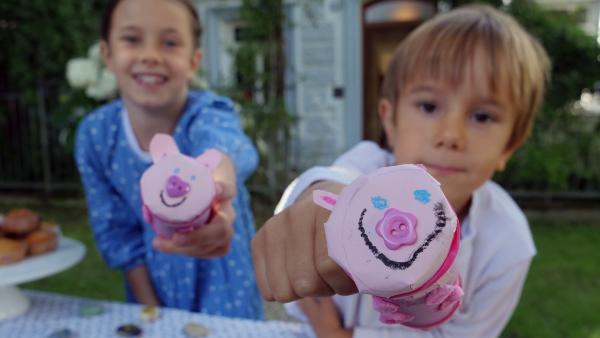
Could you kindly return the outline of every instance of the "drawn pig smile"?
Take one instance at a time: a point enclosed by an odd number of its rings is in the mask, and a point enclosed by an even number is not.
[[[176,175],[171,175],[167,180],[165,187],[160,193],[160,199],[163,205],[167,207],[172,208],[176,207],[184,203],[187,199],[187,195],[191,190],[191,185]],[[167,196],[165,198],[165,191]]]

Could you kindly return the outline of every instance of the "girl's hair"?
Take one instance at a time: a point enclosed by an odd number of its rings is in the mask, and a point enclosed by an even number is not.
[[[185,6],[189,13],[191,17],[192,27],[191,25],[193,39],[195,48],[198,48],[200,44],[200,40],[202,31],[199,16],[197,12],[193,3],[189,0],[176,0]],[[110,33],[112,26],[112,17],[115,10],[118,5],[122,0],[109,0],[107,5],[104,11],[101,22],[101,39],[108,42]]]
[[[438,16],[421,25],[402,42],[395,51],[385,75],[382,88],[381,98],[387,99],[395,109],[400,95],[407,84],[419,78],[430,78],[448,83],[453,86],[458,85],[469,71],[480,71],[486,73],[493,93],[506,93],[516,114],[515,123],[508,147],[518,147],[527,139],[532,127],[535,113],[539,108],[543,99],[546,81],[548,80],[550,64],[547,54],[539,42],[525,31],[512,17],[486,5],[472,5],[459,8]],[[472,70],[470,68],[477,53],[483,56],[485,63],[483,69]]]

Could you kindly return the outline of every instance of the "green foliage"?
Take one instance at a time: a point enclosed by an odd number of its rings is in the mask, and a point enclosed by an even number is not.
[[[285,61],[283,31],[286,19],[282,0],[243,0],[240,15],[245,25],[241,33],[241,41],[234,53],[235,66],[237,81],[229,95],[240,105],[246,131],[257,146],[260,156],[260,167],[248,184],[257,202],[272,206],[281,195],[282,191],[291,178],[289,165],[290,129],[296,119],[287,111],[284,98],[284,77]]]
[[[597,148],[600,143],[600,120],[596,118],[573,115],[573,103],[579,99],[582,89],[592,87],[595,82],[600,80],[600,48],[594,38],[583,32],[577,25],[574,15],[554,13],[543,9],[533,1],[525,0],[513,0],[506,10],[512,15],[533,35],[545,46],[552,63],[552,73],[543,109],[537,116],[532,136],[523,148],[516,153],[505,172],[497,176],[498,181],[511,188],[559,191],[564,190],[600,190],[600,159]]]
[[[0,74],[4,83],[0,84],[0,90],[12,94],[8,99],[4,98],[0,105],[0,131],[11,136],[8,142],[13,142],[4,149],[0,149],[0,160],[14,160],[17,156],[30,150],[21,160],[21,165],[12,176],[1,172],[8,181],[18,181],[30,179],[38,173],[42,155],[38,140],[40,131],[37,112],[43,107],[47,117],[53,163],[67,163],[70,170],[68,175],[73,177],[74,171],[72,163],[72,135],[81,109],[86,110],[93,106],[93,102],[80,93],[74,92],[67,83],[65,77],[65,66],[68,60],[74,57],[87,54],[87,49],[98,36],[98,24],[103,0],[90,0],[86,1],[68,0],[55,2],[42,0],[33,0],[24,2],[19,0],[5,0],[0,3],[0,51]],[[8,123],[11,118],[17,118],[21,126],[17,129]],[[53,180],[60,181],[66,177],[52,177]],[[20,142],[22,138],[33,144]]]

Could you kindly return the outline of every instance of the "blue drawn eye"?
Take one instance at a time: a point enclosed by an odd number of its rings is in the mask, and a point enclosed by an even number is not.
[[[196,176],[194,175],[193,174],[190,178],[191,181],[195,181],[196,180]]]
[[[426,190],[422,189],[418,189],[420,190],[415,190],[413,193],[415,200],[419,201],[420,203],[425,204],[429,203],[431,195],[431,193]]]
[[[387,199],[381,196],[374,196],[370,198],[373,205],[373,207],[377,209],[382,210],[386,209],[388,207],[388,203]]]
[[[175,168],[174,170],[174,174],[179,174],[181,170],[179,169],[181,168]]]

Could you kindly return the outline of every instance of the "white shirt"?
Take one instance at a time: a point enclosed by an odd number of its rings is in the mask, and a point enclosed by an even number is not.
[[[416,337],[498,337],[510,318],[518,302],[531,261],[536,251],[527,220],[521,210],[507,193],[496,183],[489,181],[473,192],[472,201],[468,214],[461,224],[461,241],[456,263],[461,274],[465,294],[460,308],[449,322],[429,331],[413,329],[400,325],[387,325],[379,321],[379,313],[373,310],[371,295],[334,296],[333,299],[339,310],[346,328],[353,328],[355,338],[370,337],[384,338],[393,337],[405,338]],[[277,213],[293,203],[303,191],[316,181],[327,180],[348,184],[359,175],[369,173],[380,167],[394,165],[393,156],[371,141],[363,141],[337,159],[332,167],[314,167],[305,172],[289,185],[276,208]],[[295,303],[286,304],[286,308],[290,314],[302,320],[307,319]]]

